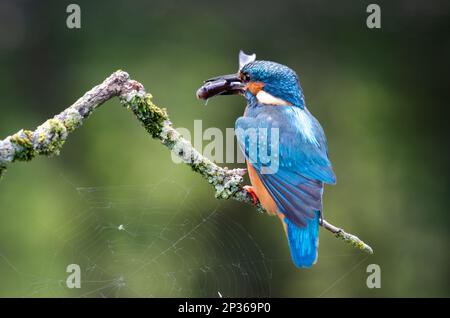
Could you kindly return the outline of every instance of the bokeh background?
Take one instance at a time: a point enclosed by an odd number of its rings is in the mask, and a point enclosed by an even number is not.
[[[212,99],[206,107],[195,98],[195,91],[206,77],[236,71],[238,49],[291,66],[299,73],[309,109],[320,120],[328,136],[330,156],[338,179],[337,185],[326,187],[324,202],[326,219],[370,242],[376,253],[369,257],[335,239],[330,233],[321,230],[318,264],[309,270],[297,270],[291,263],[286,240],[278,220],[255,212],[251,207],[236,202],[215,200],[211,187],[187,167],[174,164],[167,150],[149,137],[129,112],[115,99],[105,104],[71,135],[58,158],[37,158],[29,163],[14,163],[0,183],[0,297],[37,297],[220,297],[244,296],[253,297],[450,297],[448,124],[450,33],[450,9],[447,1],[376,1],[382,9],[382,28],[370,30],[365,26],[367,1],[356,0],[332,1],[75,1],[81,8],[81,29],[66,28],[68,1],[4,1],[0,1],[0,136],[5,137],[22,128],[32,129],[69,105],[116,69],[123,69],[145,85],[157,104],[167,107],[174,125],[191,129],[195,119],[202,119],[203,128],[217,127],[225,131],[243,111],[245,101],[237,96]],[[78,263],[82,272],[80,289],[66,288],[66,266]],[[367,265],[378,264],[381,269],[381,289],[366,288]]]

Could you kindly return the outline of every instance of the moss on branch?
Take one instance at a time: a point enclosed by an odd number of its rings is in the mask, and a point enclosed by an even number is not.
[[[83,121],[99,106],[109,99],[117,96],[125,107],[133,112],[136,117],[148,133],[154,138],[159,140],[195,172],[199,174],[210,184],[214,187],[216,199],[232,199],[253,205],[258,212],[265,212],[260,203],[253,204],[253,199],[243,187],[245,169],[229,169],[220,167],[194,149],[190,143],[173,127],[166,110],[155,105],[152,101],[152,95],[145,92],[143,85],[131,79],[127,73],[119,70],[111,75],[101,84],[94,87],[67,109],[45,122],[34,130],[22,130],[0,141],[0,179],[6,170],[8,164],[18,161],[30,161],[37,155],[53,156],[58,155],[69,134],[82,125]],[[321,226],[334,234],[338,238],[363,251],[372,254],[372,248],[357,237],[342,230],[322,219]]]

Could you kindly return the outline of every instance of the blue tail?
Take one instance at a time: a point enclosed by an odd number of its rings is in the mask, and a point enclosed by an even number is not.
[[[315,219],[309,219],[306,227],[299,227],[290,221],[285,216],[284,220],[287,226],[287,233],[292,259],[296,266],[302,268],[309,268],[316,262],[317,258],[319,223],[320,212],[317,210]]]

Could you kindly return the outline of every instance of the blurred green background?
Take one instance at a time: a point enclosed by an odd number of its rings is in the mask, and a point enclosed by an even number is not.
[[[376,253],[369,257],[335,239],[330,233],[321,230],[318,264],[309,270],[298,270],[291,264],[287,243],[279,221],[236,202],[214,200],[212,189],[188,168],[171,162],[170,153],[147,135],[132,115],[115,100],[107,102],[70,136],[59,157],[12,164],[0,186],[0,296],[100,297],[217,296],[328,297],[363,297],[450,296],[448,124],[450,33],[450,9],[447,1],[377,1],[382,11],[382,30],[371,30],[365,26],[367,1],[354,0],[334,1],[77,1],[81,8],[81,30],[66,28],[68,1],[0,1],[0,134],[3,138],[22,128],[32,129],[65,108],[115,70],[120,68],[145,85],[158,105],[167,107],[174,125],[191,129],[195,119],[203,119],[203,127],[233,128],[235,119],[243,113],[244,99],[237,97],[221,97],[210,101],[207,107],[195,98],[195,91],[206,77],[236,71],[238,49],[288,65],[299,73],[309,109],[321,121],[329,141],[329,151],[338,179],[337,185],[326,188],[324,198],[326,219],[370,242]],[[65,284],[67,264],[81,265],[81,289],[68,289]],[[366,284],[368,264],[381,265],[381,289],[368,289]]]

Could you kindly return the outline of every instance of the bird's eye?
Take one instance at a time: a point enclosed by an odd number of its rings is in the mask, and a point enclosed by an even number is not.
[[[240,79],[245,82],[246,82],[250,81],[250,77],[248,73],[242,73],[241,71],[240,75]]]

